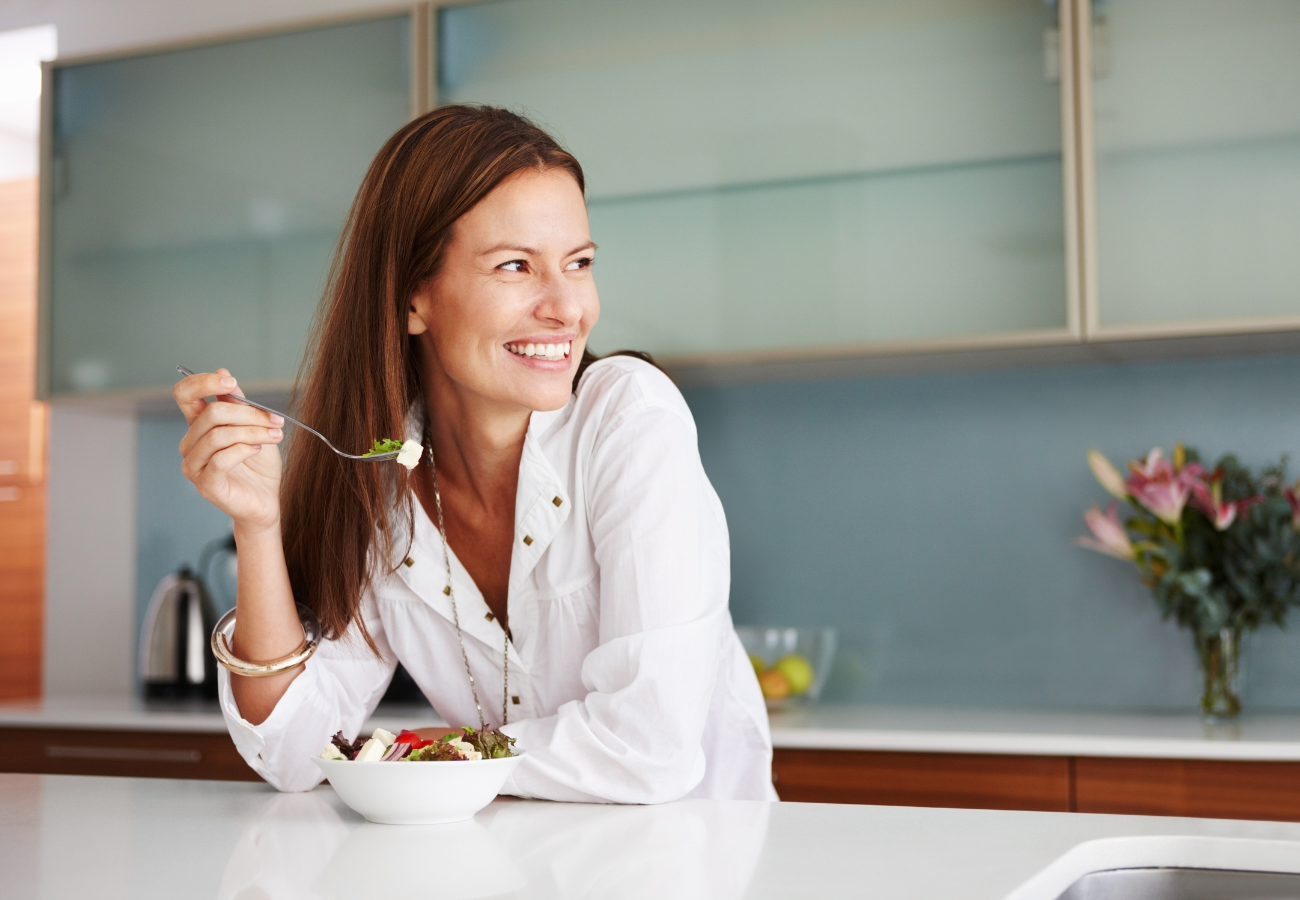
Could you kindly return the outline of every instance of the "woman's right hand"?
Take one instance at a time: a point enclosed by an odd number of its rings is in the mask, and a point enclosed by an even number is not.
[[[175,385],[173,395],[190,427],[179,447],[183,459],[182,472],[196,487],[202,496],[232,518],[237,529],[255,532],[279,528],[279,489],[282,466],[278,445],[283,439],[283,418],[242,404],[220,400],[225,395],[244,396],[226,368],[212,373],[199,373],[186,377]],[[217,396],[218,402],[207,403],[205,397]]]

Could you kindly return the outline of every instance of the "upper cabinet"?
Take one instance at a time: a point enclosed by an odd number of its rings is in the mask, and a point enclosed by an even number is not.
[[[1300,43],[1298,0],[505,0],[481,3],[417,4],[404,11],[235,39],[52,64],[48,74],[42,167],[42,391],[51,396],[155,395],[174,382],[174,366],[230,368],[246,385],[285,385],[295,374],[349,204],[371,157],[405,120],[436,102],[492,103],[524,112],[556,135],[584,164],[603,312],[592,347],[649,349],[670,365],[751,363],[933,351],[1058,346],[1036,358],[1078,358],[1093,352],[1079,342],[1286,329],[1300,337]]]
[[[349,205],[372,156],[412,112],[411,16],[406,14],[99,61],[61,63],[50,70],[44,160],[43,387],[54,396],[168,388],[175,380],[177,363],[199,371],[225,365],[245,383],[284,381],[294,375]]]
[[[603,316],[592,338],[597,350],[634,346],[673,358],[735,359],[902,342],[947,342],[997,336],[1010,341],[1068,339],[1070,333],[1058,11],[1041,0],[990,3],[955,0],[734,0],[610,3],[603,0],[506,0],[441,9],[438,17],[438,100],[495,104],[522,111],[552,131],[578,157],[586,172]]]
[[[1087,16],[1092,62],[1090,124],[1095,148],[1095,254],[1091,259],[1090,330],[1096,337],[1300,326],[1300,65],[1300,4],[1289,0],[1093,0]]]

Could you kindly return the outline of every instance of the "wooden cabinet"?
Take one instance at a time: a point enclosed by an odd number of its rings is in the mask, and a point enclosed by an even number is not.
[[[773,779],[779,796],[786,801],[1054,811],[1290,821],[1300,821],[1300,762],[1275,762],[1076,757],[778,749],[774,752]]]
[[[1074,764],[1076,808],[1080,812],[1300,821],[1300,762],[1276,762],[1103,758],[1078,758]]]
[[[33,698],[41,694],[42,624],[45,546],[44,405],[35,403],[37,224],[37,189],[34,180],[0,183],[0,700]]]
[[[229,735],[225,733],[161,732],[44,728],[0,727],[0,772],[95,775],[249,781],[262,780],[239,755]]]
[[[1070,760],[1064,757],[778,749],[774,752],[773,781],[781,799],[791,801],[963,808],[1070,811]]]

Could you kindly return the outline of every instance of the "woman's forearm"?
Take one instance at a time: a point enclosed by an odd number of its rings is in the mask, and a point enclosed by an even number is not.
[[[303,631],[296,609],[285,560],[279,522],[275,526],[253,530],[235,525],[235,538],[238,550],[238,582],[236,623],[231,646],[236,656],[248,662],[265,662],[280,658],[294,652],[302,643]],[[253,678],[231,674],[231,686],[233,695],[243,718],[255,725],[266,720],[292,681],[303,671],[302,665],[288,671],[264,678]]]

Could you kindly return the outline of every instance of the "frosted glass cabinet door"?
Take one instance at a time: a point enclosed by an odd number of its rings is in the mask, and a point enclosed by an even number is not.
[[[1300,1],[1278,0],[1093,0],[1094,77],[1092,82],[1096,152],[1099,318],[1103,328],[1210,326],[1300,315],[1300,52]]]
[[[224,365],[245,383],[292,378],[347,210],[371,157],[409,115],[409,20],[403,15],[122,59],[61,67],[55,73],[48,376],[54,395],[162,387],[174,383],[177,363],[201,371]]]
[[[601,245],[596,270],[604,312],[593,339],[598,349],[632,346],[674,356],[968,336],[1067,328],[1059,79],[1052,70],[1056,5],[1033,0],[986,3],[969,0],[665,0],[619,3],[602,0],[506,0],[442,9],[439,20],[439,102],[480,101],[522,110],[553,131],[577,156],[587,172],[593,237]]]

